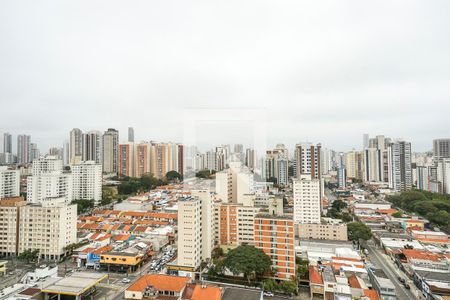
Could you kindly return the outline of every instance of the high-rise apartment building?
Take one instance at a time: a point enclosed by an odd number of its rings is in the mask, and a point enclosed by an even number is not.
[[[444,194],[450,194],[450,158],[440,158],[437,163],[437,180],[439,184],[440,188],[440,192]]]
[[[254,192],[254,177],[252,172],[246,167],[241,164],[241,162],[229,162],[229,168],[222,171],[216,173],[216,192],[221,200],[226,203],[240,203],[244,197],[244,195],[251,194]]]
[[[134,133],[134,128],[132,127],[128,127],[128,141],[129,143],[133,143],[135,142]]]
[[[255,215],[259,212],[260,208],[253,206],[248,206],[243,204],[221,203],[215,204],[215,239],[217,243],[222,246],[238,246],[244,244],[254,245],[254,221]]]
[[[73,193],[72,199],[94,200],[97,203],[101,201],[102,197],[102,168],[100,164],[97,164],[93,161],[85,161],[71,166],[72,173],[73,185],[72,189]]]
[[[366,148],[364,151],[364,182],[378,182],[383,181],[383,160],[382,151],[376,148]]]
[[[38,148],[36,143],[31,143],[30,146],[30,162],[34,161],[34,160],[39,158],[40,156],[40,150]]]
[[[214,221],[213,216],[214,212],[213,199],[209,191],[203,190],[192,191],[190,196],[184,198],[179,200],[178,205],[178,265],[189,269],[193,272],[200,266],[201,262],[211,258],[211,253],[213,249],[214,241]]]
[[[151,171],[150,165],[151,161],[150,152],[151,154],[151,144],[147,143],[140,143],[135,146],[135,152],[136,156],[135,161],[135,167],[136,177],[141,177]]]
[[[184,174],[184,146],[180,144],[176,143],[154,143],[151,145],[150,160],[150,165],[151,173],[157,178],[164,178],[169,171],[176,171],[182,175]]]
[[[310,143],[302,143],[296,145],[295,152],[295,161],[294,166],[295,174],[296,178],[300,178],[301,175],[308,174],[313,178],[318,179],[322,178],[321,163],[321,144],[314,145]]]
[[[125,143],[123,144],[119,144],[119,157],[118,172],[119,176],[123,176],[134,177],[135,173],[135,168],[134,170],[135,164],[135,147],[134,143]]]
[[[345,157],[346,161],[345,164],[347,172],[347,177],[350,178],[358,180],[363,180],[364,178],[364,151],[349,151],[351,152],[347,152]]]
[[[31,162],[31,139],[30,135],[18,135],[17,140],[17,160],[18,164],[26,164]]]
[[[63,164],[66,166],[70,164],[70,145],[69,141],[65,140],[63,144],[63,158],[62,156]]]
[[[295,247],[294,243],[295,239],[294,235],[294,222],[291,215],[283,215],[269,210],[269,213],[260,213],[255,216],[254,231],[255,242],[254,243],[255,247],[264,251],[272,260],[272,268],[275,272],[273,278],[280,280],[292,280],[295,276],[296,271],[295,260]]]
[[[103,135],[103,172],[108,173],[118,173],[119,157],[119,132],[113,128],[109,128]]]
[[[313,178],[309,175],[302,175],[299,179],[295,179],[293,183],[294,209],[294,220],[296,224],[303,223],[320,223],[321,219],[321,180]]]
[[[407,190],[412,188],[412,178],[411,155],[411,143],[403,141],[396,141],[389,144],[388,149],[389,181],[389,187],[397,191],[402,191]]]
[[[34,161],[32,167],[32,176],[27,177],[27,202],[32,203],[39,203],[56,201],[57,199],[62,198],[67,203],[71,203],[73,194],[72,189],[73,185],[71,173],[63,172],[62,161],[54,157],[48,156],[47,157],[41,158]]]
[[[61,197],[57,201],[40,203],[42,204],[27,205],[23,198],[9,198],[0,200],[0,219],[5,226],[0,226],[0,235],[3,240],[0,244],[0,254],[7,256],[16,256],[27,250],[39,250],[39,256],[44,259],[51,260],[58,260],[64,256],[66,251],[65,247],[76,242],[77,205],[68,205]]]
[[[264,165],[264,171],[265,179],[267,180],[270,178],[276,178],[277,184],[282,185],[287,185],[289,181],[288,174],[288,151],[283,144],[278,144],[275,149],[266,151],[266,155]]]
[[[93,161],[97,164],[103,164],[103,138],[101,132],[97,131],[91,131],[82,135],[82,161]]]
[[[363,150],[369,147],[369,134],[363,134],[363,148],[362,148]]]
[[[248,148],[246,149],[245,158],[245,164],[250,170],[254,170],[256,167],[256,159],[257,161],[255,150],[253,149]]]
[[[433,140],[433,155],[436,157],[445,158],[449,158],[450,156],[450,139],[437,139]]]
[[[14,197],[18,197],[20,194],[20,171],[18,170],[10,170],[5,166],[0,166],[0,199],[5,198]]]
[[[430,168],[429,166],[416,166],[416,185],[417,189],[428,191],[430,191],[430,183],[431,179]]]
[[[75,128],[70,131],[69,146],[69,163],[72,164],[79,162],[82,160],[83,150],[83,134],[81,130],[77,128]]]
[[[63,170],[63,165],[62,160],[54,156],[46,156],[45,158],[39,159],[34,161],[32,165],[32,175],[38,175],[52,173],[61,173]]]
[[[3,153],[7,153],[12,154],[12,135],[10,133],[6,132],[3,137]]]

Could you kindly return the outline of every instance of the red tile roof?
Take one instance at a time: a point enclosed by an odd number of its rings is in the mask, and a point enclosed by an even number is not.
[[[191,278],[166,275],[154,274],[147,274],[138,279],[134,284],[130,286],[127,290],[130,291],[143,292],[150,284],[154,288],[159,291],[167,291],[180,292],[186,285],[190,280]]]
[[[316,284],[323,285],[323,280],[321,275],[318,271],[316,267],[312,266],[310,266],[309,269],[309,274],[310,282],[314,284]]]

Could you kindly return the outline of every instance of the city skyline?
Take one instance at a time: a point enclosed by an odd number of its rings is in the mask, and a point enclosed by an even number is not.
[[[448,139],[445,136],[432,138],[428,141],[428,145],[425,145],[423,149],[417,149],[417,143],[413,140],[401,137],[390,136],[384,132],[366,133],[365,132],[360,134],[358,141],[352,141],[354,147],[342,149],[333,147],[330,144],[323,140],[300,139],[291,143],[287,143],[280,138],[272,143],[267,139],[266,145],[267,151],[279,144],[284,144],[286,148],[293,152],[297,144],[302,143],[321,143],[324,148],[339,152],[349,152],[355,150],[363,150],[364,135],[367,134],[372,137],[380,135],[392,138],[394,140],[405,140],[412,143],[412,153],[424,153],[433,151],[433,140]],[[45,154],[54,147],[63,148],[65,142],[70,142],[70,129],[79,128],[83,133],[96,132],[105,133],[109,129],[116,129],[119,133],[119,144],[128,143],[128,126],[121,130],[116,127],[112,126],[106,128],[85,130],[80,127],[76,127],[68,129],[65,139],[62,139],[60,143],[52,144],[43,140],[37,140],[33,135],[26,133],[19,133],[17,134],[13,131],[0,131],[0,149],[4,149],[4,141],[3,134],[10,134],[12,137],[12,153],[16,154],[17,150],[17,135],[31,135],[31,141],[38,146],[41,155]],[[205,152],[221,145],[243,145],[244,149],[254,149],[253,144],[249,138],[246,139],[247,143],[237,140],[231,140],[220,142],[220,137],[215,136],[214,141],[206,144],[184,145],[187,146],[196,146],[200,152]],[[183,137],[176,139],[163,138],[159,139],[148,137],[140,138],[143,134],[138,131],[134,143],[137,144],[144,142],[178,143],[183,144]],[[290,153],[291,158],[294,153]],[[202,140],[206,140],[203,136]]]
[[[280,142],[291,145],[301,141],[320,142],[339,151],[360,147],[360,134],[365,132],[403,138],[412,142],[414,151],[431,150],[431,140],[447,136],[450,87],[450,68],[448,30],[450,26],[447,14],[449,2],[436,1],[432,4],[419,1],[391,3],[379,3],[352,1],[347,5],[291,2],[289,11],[285,6],[259,2],[240,3],[234,2],[207,5],[167,2],[157,6],[147,2],[140,2],[124,7],[122,2],[109,1],[106,14],[102,5],[30,3],[25,7],[16,1],[3,4],[0,14],[0,36],[4,42],[0,50],[0,61],[3,71],[0,76],[0,99],[10,113],[1,115],[0,128],[11,133],[32,135],[43,150],[62,143],[71,128],[96,129],[117,128],[125,138],[127,126],[136,128],[136,139],[172,140],[183,142],[183,111],[190,108],[261,108],[267,111],[267,144],[274,145]],[[236,142],[243,143],[234,129],[221,131],[223,136],[236,137]],[[214,138],[216,129],[204,132],[210,139]]]

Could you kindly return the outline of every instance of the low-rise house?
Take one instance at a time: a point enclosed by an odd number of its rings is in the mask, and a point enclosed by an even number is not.
[[[368,272],[370,281],[372,285],[373,289],[377,291],[381,299],[386,300],[392,300],[397,299],[396,296],[396,290],[394,285],[382,269],[369,269]]]
[[[147,274],[140,278],[125,291],[125,299],[130,300],[151,300],[155,299],[178,300],[181,296],[186,286],[190,281],[191,278],[156,274]]]

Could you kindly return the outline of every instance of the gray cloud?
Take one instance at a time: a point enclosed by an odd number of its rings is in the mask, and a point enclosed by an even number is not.
[[[303,140],[322,143],[328,147],[343,150],[360,147],[362,132],[411,139],[415,151],[429,150],[432,138],[449,136],[450,86],[450,25],[448,1],[319,1],[135,1],[131,2],[115,1],[4,1],[0,6],[0,131],[30,134],[44,152],[51,145],[60,145],[72,127],[103,130],[109,127],[119,128],[124,138],[126,126],[134,126],[138,139],[183,141],[183,109],[193,107],[220,108],[265,108],[267,115],[267,144],[282,142],[290,145]],[[208,134],[215,143],[219,129],[225,142],[247,142],[248,134],[244,127],[239,133],[234,125],[223,125],[204,129],[200,140],[208,147]]]

